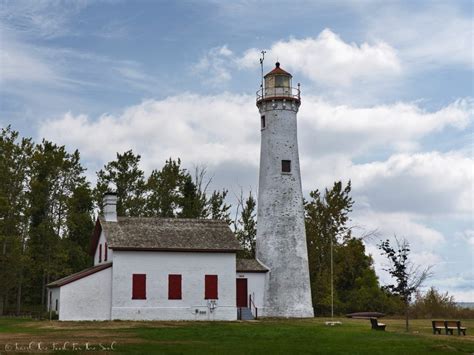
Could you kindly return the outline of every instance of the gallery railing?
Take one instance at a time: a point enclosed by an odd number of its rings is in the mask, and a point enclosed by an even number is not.
[[[300,87],[296,88],[290,87],[281,87],[267,88],[261,89],[256,92],[256,98],[257,102],[265,99],[278,98],[286,98],[300,100]]]

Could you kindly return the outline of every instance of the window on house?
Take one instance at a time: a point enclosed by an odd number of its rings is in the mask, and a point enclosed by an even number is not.
[[[132,279],[132,299],[146,299],[146,274],[133,274]]]
[[[218,276],[216,275],[205,275],[205,299],[218,299]]]
[[[102,244],[99,244],[99,263],[102,262]]]
[[[262,129],[266,127],[265,115],[262,115],[261,118],[261,127]]]
[[[58,299],[56,299],[55,302],[55,310],[57,313],[58,309]]]
[[[108,259],[108,247],[106,242],[104,245],[104,261],[107,261]]]
[[[282,160],[282,172],[289,173],[291,172],[291,160]]]
[[[170,300],[175,299],[182,299],[182,293],[181,289],[182,283],[182,276],[177,274],[170,274],[168,278],[169,280],[169,284],[168,297]]]

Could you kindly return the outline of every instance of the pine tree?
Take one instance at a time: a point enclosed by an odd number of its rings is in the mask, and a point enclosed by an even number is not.
[[[257,225],[256,216],[256,201],[251,192],[249,192],[248,198],[243,202],[241,198],[240,204],[242,208],[239,219],[234,225],[236,232],[237,239],[238,239],[243,250],[237,254],[239,257],[248,258],[255,258],[256,248],[256,223]]]
[[[16,299],[17,305],[16,309],[18,313],[21,305],[21,295],[24,264],[26,262],[25,249],[25,242],[28,231],[28,212],[27,190],[29,182],[29,176],[33,146],[31,139],[19,138],[19,133],[13,130],[9,126],[0,130],[0,286],[0,316],[8,305],[9,301]],[[12,293],[16,291],[16,295]]]
[[[64,244],[68,254],[68,263],[71,273],[79,271],[91,265],[92,259],[89,254],[90,238],[94,227],[94,223],[92,218],[93,208],[93,198],[89,183],[84,182],[76,186],[71,196],[68,201],[67,225],[67,235],[64,239]]]
[[[111,189],[115,189],[117,194],[117,214],[120,216],[143,216],[145,213],[145,199],[146,185],[144,177],[144,173],[139,167],[140,155],[136,155],[130,150],[122,154],[117,153],[116,160],[110,162],[103,167],[97,174],[98,180],[94,192],[96,203],[102,211],[102,201],[103,195]]]
[[[211,219],[222,220],[231,226],[232,220],[230,217],[230,213],[231,205],[228,205],[225,201],[229,190],[224,189],[221,191],[214,191],[208,200],[208,207]]]
[[[67,204],[76,186],[85,182],[84,169],[80,164],[80,158],[78,150],[71,154],[67,153],[64,146],[59,146],[43,139],[42,144],[36,145],[32,159],[31,177],[29,197],[30,205],[30,230],[28,242],[28,254],[30,259],[28,284],[31,297],[33,302],[45,306],[46,284],[64,274],[68,264],[67,253],[61,240],[67,233]]]

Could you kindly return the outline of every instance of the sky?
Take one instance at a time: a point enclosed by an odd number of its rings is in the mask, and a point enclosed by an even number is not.
[[[335,1],[251,1],[190,0],[186,1],[41,1],[0,1],[0,127],[11,124],[15,130],[38,141],[45,138],[64,145],[71,151],[79,149],[91,183],[95,182],[95,172],[119,153],[131,149],[141,155],[144,172],[160,168],[168,157],[180,158],[188,169],[205,166],[212,181],[210,189],[228,188],[231,202],[243,191],[257,193],[260,140],[260,120],[254,97],[260,85],[260,51],[265,50],[264,71],[270,71],[278,59],[282,68],[293,74],[293,83],[301,82],[302,104],[297,118],[303,192],[330,187],[334,181],[352,181],[355,204],[351,223],[357,236],[376,230],[376,236],[365,241],[382,284],[390,281],[383,269],[387,266],[376,245],[385,238],[405,238],[411,243],[411,260],[422,266],[433,265],[433,275],[426,284],[454,296],[457,301],[474,302],[474,232],[473,127],[474,109],[473,76],[473,10],[472,1]]]

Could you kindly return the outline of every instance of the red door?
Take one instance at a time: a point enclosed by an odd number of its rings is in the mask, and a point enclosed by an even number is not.
[[[236,279],[237,299],[237,307],[248,307],[248,296],[247,279],[245,278],[238,278],[240,279]]]

